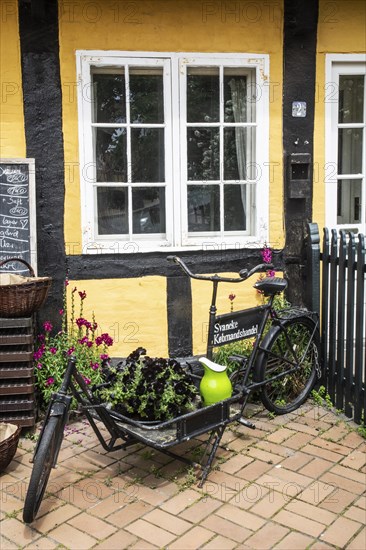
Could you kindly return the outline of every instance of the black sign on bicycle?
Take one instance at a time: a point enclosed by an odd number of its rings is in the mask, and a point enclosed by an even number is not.
[[[259,331],[260,323],[263,317],[263,307],[259,306],[245,310],[238,311],[216,316],[213,328],[213,333],[209,342],[211,346],[217,347],[240,340],[257,336]]]

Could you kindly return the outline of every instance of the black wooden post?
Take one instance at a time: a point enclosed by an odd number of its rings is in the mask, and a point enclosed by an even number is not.
[[[307,242],[307,258],[306,281],[306,306],[312,311],[320,313],[320,237],[317,223],[308,223]]]

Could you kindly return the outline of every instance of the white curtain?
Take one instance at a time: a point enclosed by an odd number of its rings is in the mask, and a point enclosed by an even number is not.
[[[232,78],[229,83],[231,94],[234,122],[246,122],[247,118],[247,101],[246,80],[245,76],[240,78]],[[242,127],[236,127],[235,131],[236,151],[239,177],[241,181],[246,179],[246,128]],[[244,184],[240,186],[241,192],[241,198],[244,217],[246,217],[246,185]]]

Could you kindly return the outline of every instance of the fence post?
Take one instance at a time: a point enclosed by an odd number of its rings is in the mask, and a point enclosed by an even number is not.
[[[307,239],[307,257],[306,280],[307,287],[306,290],[306,304],[309,310],[320,313],[320,237],[317,223],[307,223],[308,230]]]

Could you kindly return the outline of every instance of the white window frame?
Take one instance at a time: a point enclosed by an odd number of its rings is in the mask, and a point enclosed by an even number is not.
[[[338,124],[339,86],[339,77],[343,75],[361,74],[365,76],[366,58],[365,54],[326,54],[325,113],[325,218],[326,226],[334,228],[348,230],[365,234],[366,230],[366,76],[365,80],[364,115],[364,123]],[[349,126],[363,128],[363,143],[362,172],[358,174],[346,174],[338,175],[338,130]],[[355,179],[362,180],[362,217],[359,224],[337,224],[337,181],[341,179]]]
[[[238,248],[246,245],[259,246],[268,241],[269,201],[269,56],[265,54],[230,54],[214,53],[210,54],[158,52],[100,51],[81,50],[76,52],[78,92],[78,114],[80,169],[81,211],[83,253],[110,252],[128,253],[135,252],[182,250],[194,250],[198,248]],[[154,235],[142,236],[137,240],[135,235],[133,240],[127,236],[97,236],[96,231],[96,199],[90,187],[97,188],[92,131],[92,108],[90,98],[92,68],[117,68],[127,64],[132,65],[163,67],[164,81],[165,174],[166,196],[166,214],[166,239],[157,239]],[[247,125],[256,127],[255,140],[255,150],[256,176],[254,181],[248,181],[248,185],[255,185],[255,195],[257,199],[247,207],[255,210],[254,222],[250,232],[214,237],[208,236],[198,237],[187,233],[186,221],[186,189],[183,179],[186,143],[186,124],[181,119],[181,109],[180,104],[185,96],[185,73],[187,66],[196,65],[201,66],[222,64],[226,66],[247,68],[255,71],[255,100],[256,121]]]

